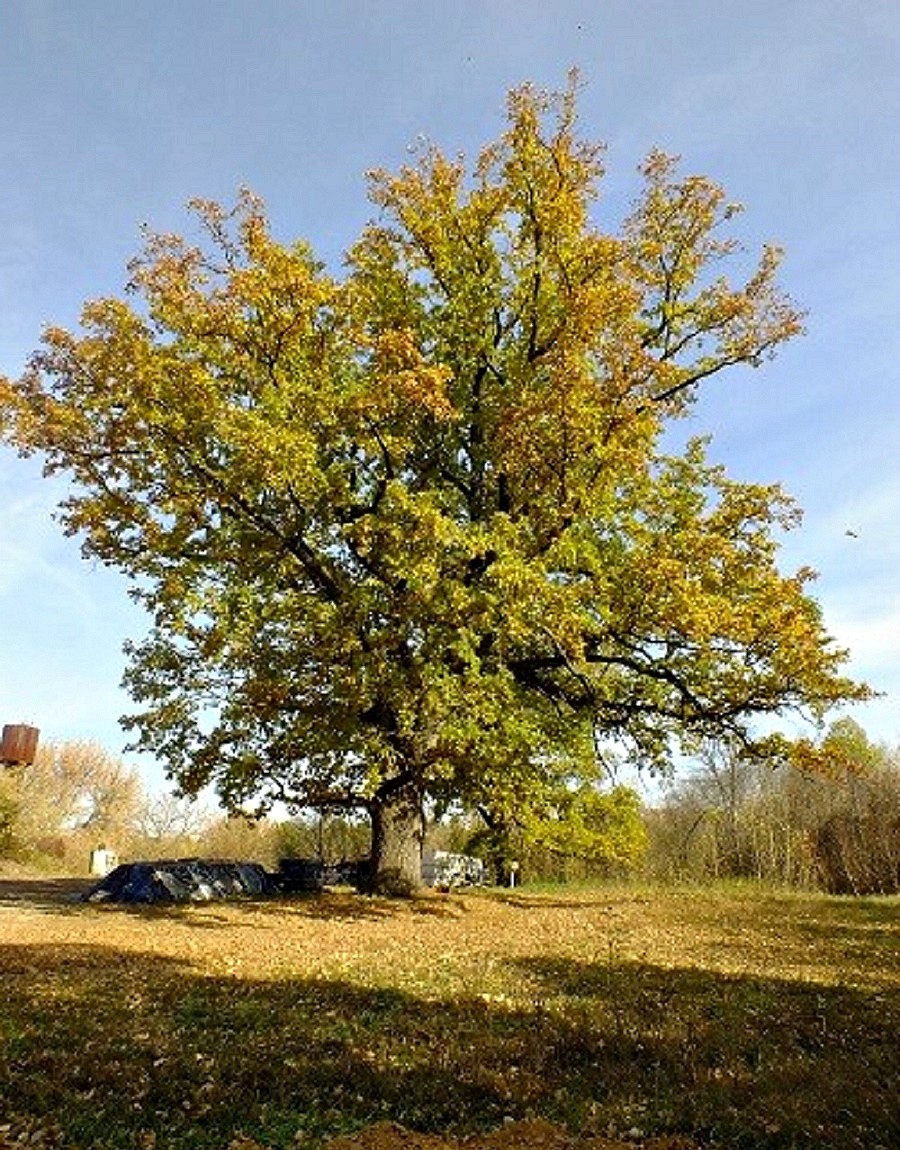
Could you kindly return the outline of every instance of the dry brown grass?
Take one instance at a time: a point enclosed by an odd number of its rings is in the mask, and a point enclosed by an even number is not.
[[[897,899],[856,900],[760,892],[608,889],[532,894],[482,893],[393,903],[337,893],[306,899],[139,910],[74,904],[65,886],[0,882],[0,1108],[7,1113],[5,1139],[43,1138],[46,1145],[223,1150],[240,1137],[265,1146],[310,1147],[383,1119],[460,1136],[537,1116],[587,1136],[688,1136],[708,1147],[890,1147],[900,1144],[896,1039],[900,1017],[900,938]]]

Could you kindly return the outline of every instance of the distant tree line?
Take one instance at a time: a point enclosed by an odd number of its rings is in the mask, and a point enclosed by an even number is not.
[[[103,846],[125,859],[197,856],[251,858],[273,868],[284,857],[301,857],[333,862],[363,858],[369,852],[371,829],[367,819],[340,811],[307,811],[282,820],[232,817],[171,794],[147,795],[137,772],[95,742],[42,743],[34,763],[0,772],[0,859],[51,869],[84,873],[92,851]],[[430,812],[428,846],[478,854],[488,862],[491,878],[502,883],[508,880],[511,863],[529,877],[562,880],[625,872],[635,868],[643,857],[646,838],[638,794],[623,786],[602,792],[584,787],[562,787],[518,821],[463,808]]]
[[[900,890],[900,749],[872,743],[858,724],[847,718],[834,723],[815,751],[814,770],[776,770],[767,763],[744,759],[738,745],[710,742],[700,748],[692,769],[678,778],[661,805],[646,813],[649,841],[646,869],[653,877],[702,881],[717,878],[744,878],[845,894],[891,893]]]
[[[747,757],[740,745],[721,741],[701,744],[691,765],[679,771],[658,802],[647,808],[630,787],[562,786],[522,820],[502,819],[495,812],[457,807],[431,810],[426,846],[482,857],[492,882],[565,882],[628,877],[674,882],[743,879],[842,894],[880,894],[900,891],[900,749],[872,742],[858,724],[846,718],[833,724],[820,743],[807,746],[810,771],[789,769]],[[254,820],[224,815],[174,795],[147,795],[136,772],[95,742],[42,744],[34,764],[0,772],[0,859],[84,874],[92,850],[103,845],[124,858],[221,857],[252,859],[274,868],[280,858],[315,858],[330,863],[366,857],[371,830],[367,820],[340,812],[303,812],[291,818]]]

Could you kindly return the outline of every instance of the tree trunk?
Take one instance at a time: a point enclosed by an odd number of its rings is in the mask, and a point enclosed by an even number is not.
[[[425,824],[422,795],[414,785],[392,782],[381,788],[369,805],[372,823],[371,868],[369,888],[372,892],[396,896],[410,896],[421,886],[421,866]]]

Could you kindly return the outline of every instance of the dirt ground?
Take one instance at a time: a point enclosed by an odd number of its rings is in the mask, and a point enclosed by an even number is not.
[[[644,1141],[624,1142],[595,1136],[585,1139],[572,1138],[552,1124],[539,1119],[527,1121],[512,1122],[485,1136],[451,1141],[435,1135],[416,1133],[390,1122],[377,1123],[353,1136],[341,1137],[328,1143],[328,1150],[635,1150],[639,1147],[643,1150],[695,1150],[696,1145],[692,1140],[684,1138],[657,1138]]]

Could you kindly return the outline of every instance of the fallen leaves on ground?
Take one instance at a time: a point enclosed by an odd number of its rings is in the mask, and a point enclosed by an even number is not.
[[[615,1140],[600,1136],[581,1139],[570,1136],[558,1126],[540,1119],[508,1123],[493,1133],[461,1139],[449,1139],[436,1135],[416,1133],[392,1122],[378,1123],[354,1135],[339,1137],[327,1144],[326,1150],[639,1150],[697,1150],[697,1144],[688,1138],[656,1138],[640,1142]]]
[[[319,1150],[338,1137],[337,1150],[619,1150],[720,1150],[724,1147],[867,1150],[898,1145],[896,1034],[900,1019],[897,900],[851,900],[756,891],[696,891],[602,887],[581,891],[472,893],[396,903],[338,892],[308,898],[153,908],[98,907],[71,902],[71,885],[0,881],[0,1150]]]

